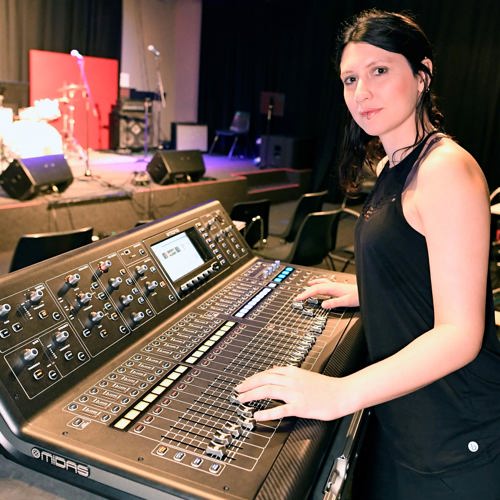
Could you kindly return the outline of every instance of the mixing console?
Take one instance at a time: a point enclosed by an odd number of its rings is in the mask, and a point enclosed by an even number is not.
[[[351,281],[353,276],[259,259],[253,255],[219,202],[211,202],[0,278],[0,439],[6,455],[28,466],[110,497],[173,498],[305,498],[314,494],[316,481],[331,444],[344,438],[337,433],[338,424],[294,419],[256,423],[253,411],[280,403],[267,400],[244,405],[237,402],[234,387],[248,375],[275,365],[293,365],[338,377],[360,362],[360,323],[354,311],[327,312],[321,308],[319,298],[297,303],[294,298],[312,276],[324,275],[336,280]]]

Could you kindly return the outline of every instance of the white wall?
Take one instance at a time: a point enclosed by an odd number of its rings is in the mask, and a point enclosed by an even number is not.
[[[157,60],[147,49],[147,45],[153,44],[160,52],[159,67],[164,89],[167,93],[166,108],[161,111],[161,139],[170,140],[170,126],[172,122],[197,122],[198,90],[202,0],[123,0],[123,28],[122,39],[121,72],[129,74],[130,81],[129,86],[138,90],[158,91]],[[160,106],[156,104],[157,111]]]

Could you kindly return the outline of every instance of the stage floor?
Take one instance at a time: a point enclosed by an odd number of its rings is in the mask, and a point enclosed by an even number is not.
[[[55,195],[43,195],[48,198],[54,196],[58,199],[68,199],[92,197],[107,195],[118,195],[123,192],[130,193],[145,186],[137,185],[133,182],[138,176],[145,175],[147,180],[147,166],[152,159],[153,153],[119,154],[112,151],[91,151],[89,165],[91,176],[85,176],[86,164],[80,160],[68,161],[74,178],[73,182],[63,193]],[[205,177],[220,180],[239,173],[259,170],[251,158],[240,158],[230,159],[225,156],[216,156],[204,154],[203,158],[206,170]],[[0,187],[0,207],[14,203],[25,203],[9,197]]]

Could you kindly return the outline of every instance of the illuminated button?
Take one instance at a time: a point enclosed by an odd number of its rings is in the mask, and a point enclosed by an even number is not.
[[[214,474],[219,472],[221,468],[221,465],[218,463],[214,463],[210,465],[209,471]]]
[[[200,346],[198,350],[202,352],[204,352],[208,351],[210,347],[206,345],[201,345],[203,346]]]
[[[38,369],[33,372],[33,378],[36,380],[40,380],[44,375],[42,370],[40,369]]]
[[[136,410],[130,410],[125,414],[125,418],[132,420],[139,416],[140,412]]]
[[[124,429],[130,424],[130,421],[125,418],[121,418],[121,419],[113,424],[113,427],[123,430]]]
[[[214,345],[216,343],[212,340],[208,340],[206,341],[205,341],[204,345],[205,343],[205,345],[210,347]]]
[[[181,365],[179,366],[174,370],[179,373],[183,373],[188,370],[188,368],[184,366]]]
[[[38,315],[40,319],[44,319],[47,318],[48,314],[46,310],[43,310],[39,311]]]
[[[161,445],[157,448],[156,452],[158,455],[163,456],[167,453],[168,449],[166,446],[162,445]]]
[[[163,410],[164,409],[160,406],[156,406],[153,410],[153,413],[157,415],[161,414]]]
[[[200,358],[203,354],[204,353],[199,350],[196,351],[191,355],[196,358]]]
[[[140,411],[144,411],[149,405],[150,404],[143,401],[139,401],[134,407],[136,410]]]
[[[167,378],[171,380],[177,380],[181,375],[182,374],[175,372],[173,372],[169,374]]]
[[[173,383],[173,381],[168,379],[164,379],[160,384],[162,386],[166,388],[170,387]]]
[[[145,428],[146,427],[142,424],[137,424],[134,429],[134,432],[139,433],[141,433]]]
[[[192,356],[191,356],[185,360],[186,362],[187,363],[192,364],[196,362],[197,360],[198,359]]]
[[[143,401],[150,403],[156,400],[158,396],[154,394],[151,393],[147,395],[143,398]]]
[[[220,340],[221,336],[222,335],[215,334],[210,337],[210,340],[216,341]]]
[[[152,391],[152,393],[159,395],[160,395],[167,389],[165,388],[160,386],[156,386]]]

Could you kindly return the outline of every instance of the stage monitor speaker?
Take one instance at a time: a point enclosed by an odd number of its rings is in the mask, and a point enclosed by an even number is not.
[[[13,160],[8,166],[0,175],[0,184],[8,195],[19,200],[26,200],[41,194],[59,192],[63,192],[73,181],[73,176],[70,168],[63,154],[59,155],[54,155]]]
[[[157,151],[148,165],[147,170],[154,182],[162,185],[180,182],[191,182],[199,180],[205,172],[205,168],[203,158],[199,150],[190,150],[186,151]]]

